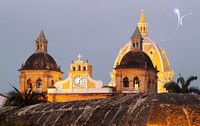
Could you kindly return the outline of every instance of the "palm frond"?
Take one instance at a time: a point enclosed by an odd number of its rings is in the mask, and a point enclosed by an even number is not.
[[[175,93],[180,93],[181,92],[181,88],[180,87],[176,82],[172,81],[167,83],[164,85],[164,87],[168,92]]]
[[[190,85],[192,81],[197,80],[198,77],[196,76],[191,76],[186,80],[186,84],[184,85],[189,86]]]
[[[8,98],[7,99],[4,104],[4,106],[16,106],[20,107],[20,108],[28,105],[32,105],[34,104],[47,102],[45,96],[46,95],[42,93],[34,92],[33,93],[32,88],[29,90],[25,90],[25,92],[24,93],[20,93],[18,89],[11,85],[12,86],[14,90],[9,92],[7,95]]]
[[[19,94],[21,94],[19,90],[11,84],[8,82],[11,87]]]

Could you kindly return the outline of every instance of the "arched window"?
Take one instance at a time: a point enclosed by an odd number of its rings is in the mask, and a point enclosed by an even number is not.
[[[87,70],[86,69],[85,65],[83,68],[83,71]]]
[[[77,70],[75,69],[77,68],[73,67],[73,71]]]
[[[79,72],[81,70],[81,66],[79,64],[78,68]]]
[[[39,78],[36,82],[36,88],[42,88],[42,80],[40,79]]]
[[[133,43],[133,47],[135,47],[135,43]]]
[[[139,45],[140,44],[136,43],[136,47],[139,47]]]
[[[139,90],[140,85],[139,82],[139,78],[137,77],[136,76],[133,80],[133,86],[135,90]]]
[[[32,88],[32,83],[31,79],[28,79],[27,82],[27,88]]]
[[[123,87],[129,87],[129,80],[126,76],[123,80]]]

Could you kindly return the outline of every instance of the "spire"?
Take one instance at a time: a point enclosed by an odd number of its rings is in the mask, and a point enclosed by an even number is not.
[[[144,9],[142,9],[142,12],[140,18],[139,23],[146,23],[146,19],[144,13]]]
[[[44,31],[41,31],[37,39],[38,40],[42,40],[47,41],[46,37],[45,39]]]
[[[147,37],[148,35],[148,23],[147,22],[144,14],[144,10],[142,10],[142,11],[139,22],[138,21],[138,26],[139,30],[141,33],[141,34],[143,37]]]
[[[131,35],[132,49],[138,49],[142,50],[143,38],[140,32],[138,27],[136,27],[136,29],[132,36]]]
[[[36,53],[47,53],[47,43],[48,43],[47,39],[46,39],[43,31],[41,31],[36,41]]]

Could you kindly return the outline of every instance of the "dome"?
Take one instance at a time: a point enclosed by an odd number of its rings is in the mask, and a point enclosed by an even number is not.
[[[148,37],[147,36],[144,40],[144,51],[151,59],[154,65],[156,65],[159,71],[163,72],[167,71],[171,71],[170,66],[165,50],[164,50],[157,44]]]
[[[136,50],[138,51],[130,51],[126,54],[124,56],[121,61],[119,65],[116,66],[116,69],[123,68],[151,68],[155,69],[154,68],[153,64],[151,60],[147,54],[140,50]]]
[[[60,69],[57,65],[55,61],[49,54],[45,53],[36,53],[32,54],[26,61],[24,66],[23,64],[22,67],[20,70],[51,70],[60,71]]]

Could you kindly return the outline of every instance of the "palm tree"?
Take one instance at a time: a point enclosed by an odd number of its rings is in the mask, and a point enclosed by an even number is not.
[[[11,85],[12,86],[14,90],[9,92],[7,96],[7,98],[5,102],[4,101],[4,106],[17,106],[21,108],[26,106],[35,104],[39,103],[43,103],[47,102],[45,96],[45,94],[36,92],[32,92],[32,88],[29,90],[25,90],[24,94],[23,92],[22,94],[18,89]]]
[[[186,81],[181,75],[177,80],[177,82],[172,81],[165,84],[164,87],[164,89],[165,87],[167,91],[173,93],[193,93],[200,94],[200,89],[196,87],[189,87],[192,81],[197,80],[197,76],[190,76]]]

